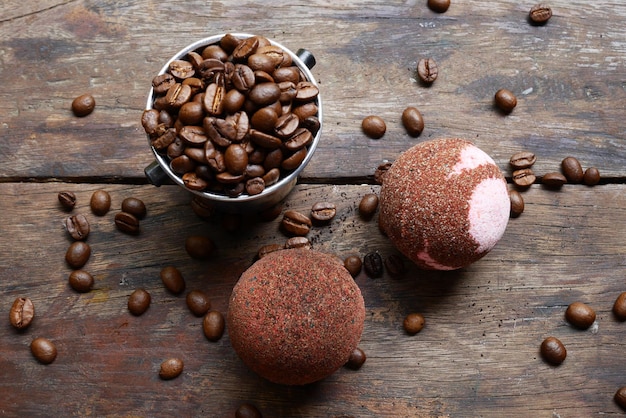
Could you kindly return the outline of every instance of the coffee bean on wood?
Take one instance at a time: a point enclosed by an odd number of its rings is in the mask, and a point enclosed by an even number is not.
[[[406,271],[406,267],[403,259],[400,255],[396,254],[389,254],[384,260],[384,266],[387,271],[391,276],[398,277],[403,275]]]
[[[89,94],[84,94],[75,98],[72,102],[71,107],[74,114],[79,117],[83,117],[89,115],[94,109],[96,104],[95,100],[93,96]]]
[[[362,120],[361,126],[364,134],[369,137],[373,139],[379,139],[383,137],[386,131],[386,124],[384,120],[380,117],[375,115],[369,115]]]
[[[584,303],[576,301],[570,304],[566,310],[565,315],[566,320],[576,327],[582,329],[587,329],[592,325],[596,318],[596,313],[591,307]]]
[[[185,248],[187,252],[192,258],[201,260],[205,260],[211,257],[215,249],[215,246],[213,242],[209,237],[201,235],[193,235],[186,238],[185,244]]]
[[[345,365],[346,367],[351,369],[356,370],[360,369],[366,361],[367,357],[364,351],[361,348],[357,347],[351,353],[347,362]]]
[[[215,342],[219,340],[222,336],[225,328],[225,320],[223,315],[218,311],[213,310],[207,312],[203,320],[203,331],[206,338],[210,341]]]
[[[561,187],[567,183],[567,178],[562,174],[558,172],[551,172],[544,175],[541,180],[542,184],[550,188],[557,189]]]
[[[138,219],[142,219],[146,216],[147,210],[144,202],[138,198],[132,197],[128,197],[123,200],[121,206],[121,210],[124,212],[129,213],[134,216]]]
[[[585,170],[585,172],[583,178],[583,182],[584,184],[589,186],[593,186],[599,183],[600,179],[601,179],[599,170],[595,167],[590,167]]]
[[[368,193],[361,198],[360,202],[358,207],[359,213],[364,219],[371,219],[378,207],[379,199],[377,195],[373,193]]]
[[[64,209],[70,211],[68,210],[72,210],[75,207],[77,199],[75,194],[73,192],[69,191],[63,191],[58,193],[57,197],[59,202]]]
[[[450,0],[428,0],[427,2],[427,6],[433,11],[439,13],[443,13],[447,11],[450,5]]]
[[[235,413],[235,418],[262,418],[261,412],[253,405],[249,403],[245,403],[240,405],[237,409]]]
[[[189,291],[186,297],[186,304],[189,309],[195,316],[200,317],[204,315],[208,312],[211,307],[211,303],[208,295],[204,292],[197,289]]]
[[[335,217],[336,213],[336,204],[329,202],[317,202],[312,206],[311,213],[311,218],[319,223],[326,223],[331,221]]]
[[[418,77],[422,83],[429,85],[433,83],[437,79],[439,70],[438,66],[436,62],[433,58],[423,58],[418,61],[417,68],[417,73]]]
[[[512,179],[513,183],[519,187],[526,188],[531,186],[535,182],[536,178],[533,172],[530,168],[524,168],[526,169],[521,169],[513,171],[512,175]]]
[[[134,316],[139,316],[146,312],[150,305],[151,301],[151,294],[144,289],[137,289],[132,292],[128,299],[128,304],[127,302],[128,309]]]
[[[282,229],[289,235],[300,236],[304,236],[308,234],[312,226],[312,222],[310,218],[303,214],[295,210],[288,210],[283,214],[283,218],[281,224]]]
[[[31,352],[38,361],[43,364],[49,364],[53,362],[57,356],[57,349],[54,343],[50,340],[46,338],[42,337],[38,337],[33,340],[30,345]]]
[[[509,190],[510,204],[511,202],[510,211],[511,217],[517,217],[523,213],[525,207],[524,200],[521,194],[516,190]]]
[[[584,173],[583,169],[579,160],[574,157],[569,156],[562,160],[561,166],[563,174],[566,178],[568,182],[573,183],[580,183],[583,181]]]
[[[494,98],[495,104],[502,112],[506,113],[510,113],[516,107],[517,103],[517,99],[515,95],[510,90],[506,89],[499,89],[495,94]]]
[[[618,320],[622,321],[626,321],[626,292],[622,292],[616,299],[613,306],[613,313]]]
[[[377,252],[370,252],[364,256],[363,261],[363,267],[370,278],[377,278],[382,276],[384,271],[383,262],[382,256]]]
[[[626,386],[622,386],[624,387],[619,388],[614,395],[614,399],[615,403],[621,407],[625,412],[626,410]]]
[[[552,16],[552,11],[550,7],[546,5],[542,4],[537,4],[532,7],[529,12],[529,18],[532,23],[539,24],[545,24]]]
[[[542,343],[540,347],[540,353],[544,360],[551,364],[556,365],[560,365],[565,359],[567,355],[567,351],[565,347],[561,341],[555,337],[547,337]]]
[[[138,219],[133,215],[124,211],[116,213],[114,219],[114,223],[118,230],[127,234],[135,235],[140,233],[140,223]]]
[[[350,255],[344,259],[344,266],[353,277],[355,277],[361,272],[362,266],[362,261],[360,257],[356,255]]]
[[[536,160],[536,156],[533,152],[529,151],[521,151],[516,153],[511,156],[509,162],[512,168],[515,170],[523,169],[532,167]]]
[[[414,335],[422,330],[425,324],[425,319],[423,315],[419,313],[410,313],[404,318],[403,325],[405,332],[410,335]]]
[[[111,205],[111,198],[109,193],[104,190],[96,190],[92,195],[90,201],[90,206],[92,211],[95,215],[102,216],[106,214],[109,210]]]
[[[287,249],[300,248],[311,249],[311,243],[307,237],[299,236],[294,236],[296,237],[291,237],[287,239],[284,245],[284,248]]]
[[[12,326],[17,329],[20,330],[27,328],[31,324],[33,320],[35,315],[35,311],[33,302],[29,298],[23,297],[19,297],[15,299],[9,312],[9,319]]]
[[[417,108],[413,107],[407,107],[402,114],[401,120],[404,127],[407,132],[410,136],[415,137],[419,136],[424,130],[424,121],[423,117],[421,113]]]
[[[82,270],[75,270],[70,273],[68,281],[69,285],[73,289],[78,292],[83,293],[89,292],[92,288],[94,284],[94,279],[92,275],[86,271]]]
[[[179,376],[182,372],[184,368],[184,363],[182,359],[178,358],[171,358],[166,360],[161,363],[159,373],[159,377],[164,380],[168,380],[173,379]]]
[[[64,222],[67,231],[71,237],[75,240],[86,240],[89,234],[90,230],[90,225],[86,217],[82,214],[78,214],[67,217]]]
[[[78,269],[82,267],[86,264],[90,257],[91,253],[91,247],[86,243],[82,241],[74,241],[69,247],[66,252],[65,259],[68,265],[74,269]]]
[[[163,283],[167,290],[173,294],[177,295],[181,293],[185,290],[186,283],[182,274],[176,267],[172,266],[167,266],[162,269],[160,273],[160,277]]]

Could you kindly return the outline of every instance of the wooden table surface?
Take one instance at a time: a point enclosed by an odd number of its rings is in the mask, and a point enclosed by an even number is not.
[[[0,306],[6,317],[15,297],[32,298],[37,317],[27,330],[17,333],[5,318],[0,327],[0,416],[139,416],[232,417],[240,403],[253,402],[265,417],[514,417],[579,417],[624,415],[612,396],[626,381],[626,325],[611,314],[612,304],[626,286],[626,4],[620,0],[550,0],[554,15],[546,26],[532,26],[526,16],[534,2],[455,0],[445,14],[435,14],[424,1],[219,1],[3,0],[0,10],[0,214]],[[421,140],[452,136],[470,139],[492,156],[510,181],[509,157],[517,151],[532,150],[539,157],[533,169],[539,176],[559,169],[562,158],[575,155],[585,167],[598,166],[603,178],[598,186],[566,185],[556,192],[536,184],[523,193],[527,210],[518,218],[512,219],[502,240],[489,255],[467,268],[448,273],[424,272],[410,265],[402,278],[356,276],[366,303],[366,322],[360,345],[368,359],[359,371],[342,368],[327,379],[301,388],[270,384],[247,369],[232,350],[227,333],[215,344],[203,337],[201,321],[185,307],[184,296],[173,296],[164,289],[158,275],[164,265],[178,266],[188,287],[209,293],[214,308],[226,314],[230,291],[261,245],[285,242],[277,222],[244,221],[235,232],[225,229],[219,216],[205,221],[192,213],[189,193],[174,184],[157,188],[147,183],[143,170],[153,159],[139,121],[151,80],[170,56],[193,40],[227,31],[266,35],[293,50],[304,47],[314,54],[324,109],[324,130],[318,149],[284,206],[306,212],[320,199],[337,203],[338,215],[329,226],[314,227],[309,236],[314,248],[341,256],[379,251],[384,257],[395,252],[374,221],[363,221],[355,210],[362,195],[380,190],[373,177],[376,167]],[[79,199],[74,213],[86,213],[92,225],[90,270],[96,281],[93,291],[79,295],[68,286],[64,254],[71,240],[64,230],[57,192],[73,190]],[[143,199],[149,209],[138,237],[119,233],[112,222],[122,200],[131,196]],[[576,300],[594,307],[598,319],[588,331],[575,329],[564,320],[564,309]],[[217,255],[208,261],[191,260],[183,247],[186,236],[206,234],[217,244]],[[548,365],[539,356],[539,344],[549,335],[564,342],[569,356],[559,368]],[[400,123],[400,114],[407,105],[420,108],[427,126],[419,138],[408,137]],[[35,337],[47,337],[57,345],[58,357],[50,366],[37,363],[28,347]],[[134,318],[125,307],[129,293],[142,286],[152,293],[152,305],[144,315]],[[440,76],[430,88],[416,82],[415,65],[423,57],[433,57],[439,64]],[[516,109],[506,117],[492,108],[493,95],[498,88],[509,88],[519,97]],[[360,130],[360,121],[371,113],[387,120],[387,134],[379,140],[367,139]],[[89,213],[89,198],[97,188],[110,192],[113,210],[101,218]],[[168,382],[157,377],[161,361],[176,355],[185,361],[184,374]],[[77,119],[69,109],[73,97],[91,92],[98,104],[90,116]],[[426,327],[414,337],[403,332],[402,318],[413,311],[426,317]]]

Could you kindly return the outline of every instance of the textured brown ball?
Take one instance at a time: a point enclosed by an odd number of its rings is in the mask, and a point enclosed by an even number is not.
[[[365,315],[364,301],[359,288],[343,265],[336,257],[309,249],[287,249],[270,253],[256,262],[242,274],[230,297],[227,325],[232,346],[246,365],[261,376],[276,383],[288,385],[302,385],[314,382],[328,376],[345,364],[358,344],[362,333]]]

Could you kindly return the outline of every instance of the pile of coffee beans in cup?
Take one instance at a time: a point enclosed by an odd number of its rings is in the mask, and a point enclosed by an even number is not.
[[[165,73],[155,76],[152,82],[154,97],[152,108],[143,112],[141,122],[153,148],[169,162],[171,170],[180,177],[187,188],[194,191],[207,192],[233,197],[259,194],[301,165],[320,127],[318,116],[319,88],[308,79],[293,61],[291,55],[261,35],[242,39],[228,33],[217,42],[190,52],[184,57],[172,61]]]

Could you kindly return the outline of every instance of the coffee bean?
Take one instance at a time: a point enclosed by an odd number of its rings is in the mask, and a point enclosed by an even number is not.
[[[142,219],[146,216],[147,210],[145,205],[143,201],[137,198],[133,197],[128,197],[123,200],[121,206],[121,210],[134,216],[138,219]]]
[[[65,219],[64,223],[67,231],[72,238],[76,240],[86,240],[89,234],[90,230],[90,225],[86,217],[80,213],[76,215],[70,216]]]
[[[529,187],[535,182],[536,178],[533,172],[530,168],[525,168],[527,169],[522,169],[513,171],[512,175],[512,179],[513,183],[520,187],[525,188]]]
[[[92,195],[90,201],[90,206],[92,211],[95,215],[102,216],[106,214],[109,210],[111,205],[111,198],[108,192],[104,190],[96,190]]]
[[[299,236],[304,236],[308,234],[312,226],[312,222],[310,218],[303,214],[297,211],[293,210],[288,210],[283,214],[283,218],[281,224],[283,231],[290,235]]]
[[[409,313],[405,318],[403,322],[403,326],[406,333],[410,335],[414,335],[422,330],[425,324],[425,319],[422,314],[418,313]]]
[[[438,68],[437,64],[434,59],[430,58],[423,58],[418,61],[417,68],[417,74],[422,83],[427,84],[431,84],[437,79],[438,75]]]
[[[593,186],[599,183],[601,177],[600,176],[599,170],[595,167],[590,167],[586,169],[583,178],[584,185]]]
[[[223,315],[218,311],[212,310],[214,311],[208,311],[204,317],[203,322],[203,331],[206,338],[210,341],[215,342],[219,340],[222,336],[224,331],[225,325],[225,320]]]
[[[366,355],[363,350],[357,347],[351,353],[347,362],[345,366],[351,369],[356,370],[360,369],[367,359]]]
[[[530,168],[536,161],[536,155],[529,151],[521,151],[514,154],[510,157],[510,163],[511,167],[515,170]]]
[[[79,117],[83,117],[89,115],[94,109],[96,104],[95,100],[93,96],[89,94],[84,94],[75,98],[72,102],[71,107],[74,114]]]
[[[182,372],[184,368],[184,362],[179,358],[171,358],[166,360],[161,363],[159,373],[159,377],[164,380],[168,380],[173,379],[179,376]]]
[[[370,252],[364,256],[363,262],[363,266],[368,276],[372,278],[377,278],[383,276],[383,261],[381,255],[377,252]]]
[[[311,249],[311,243],[308,238],[301,236],[297,236],[289,238],[285,241],[284,248],[287,249],[300,248],[307,249]]]
[[[140,223],[138,219],[133,215],[129,213],[125,212],[117,212],[114,218],[115,225],[119,231],[129,234],[137,235],[140,231]]]
[[[82,241],[76,241],[71,244],[66,252],[65,259],[69,266],[75,269],[79,269],[85,265],[89,259],[91,252],[90,245]]]
[[[392,164],[391,162],[386,162],[381,164],[380,164],[375,171],[374,176],[375,182],[378,184],[383,184],[384,175],[385,175],[387,171],[391,168]]]
[[[244,403],[238,407],[235,413],[235,418],[262,418],[262,415],[258,409],[253,405],[248,403]]]
[[[626,321],[626,292],[622,292],[617,298],[613,306],[613,312],[616,318],[621,321]]]
[[[395,254],[391,254],[385,258],[384,262],[384,266],[391,276],[397,277],[401,276],[405,273],[406,269],[405,263],[401,256]]]
[[[246,192],[251,196],[261,194],[265,189],[265,182],[262,177],[254,177],[246,181],[245,188]]]
[[[616,404],[620,406],[622,409],[626,411],[626,386],[619,388],[616,392],[614,396],[614,400]]]
[[[428,0],[427,2],[427,6],[433,11],[439,13],[443,13],[447,11],[450,5],[450,0]]]
[[[204,315],[208,312],[211,307],[211,303],[209,297],[203,291],[196,289],[189,291],[186,297],[186,304],[189,309],[195,316],[199,317]]]
[[[542,178],[542,184],[550,188],[559,188],[563,186],[567,182],[567,178],[563,174],[556,172],[552,172],[550,173],[546,173]]]
[[[34,305],[32,301],[28,298],[23,297],[19,297],[15,299],[15,300],[10,310],[9,315],[10,322],[12,326],[19,330],[27,328],[31,323],[34,318],[35,314]]]
[[[581,165],[579,161],[574,157],[570,157],[563,158],[561,165],[562,171],[568,182],[573,183],[579,183],[583,181],[584,173]]]
[[[62,207],[66,210],[71,210],[75,207],[77,199],[75,194],[73,192],[69,191],[62,191],[57,194],[58,200]]]
[[[129,297],[127,306],[129,311],[135,316],[139,316],[146,312],[150,305],[151,301],[151,295],[144,289],[140,289],[133,291]]]
[[[582,329],[587,329],[592,325],[596,318],[596,314],[594,310],[589,306],[581,302],[574,302],[570,304],[566,310],[565,315],[566,320],[576,327]]]
[[[215,249],[215,246],[213,242],[209,237],[198,235],[193,235],[188,237],[185,242],[185,248],[187,252],[192,258],[202,260],[208,259],[213,253]]]
[[[183,276],[179,270],[175,267],[171,266],[167,266],[162,269],[160,273],[160,277],[164,285],[168,291],[176,295],[180,294],[185,290],[186,284]]]
[[[552,11],[550,7],[546,5],[538,4],[530,8],[529,14],[529,18],[532,23],[539,24],[544,24],[550,19],[552,15]]]
[[[371,219],[375,213],[378,207],[379,199],[377,195],[372,193],[370,193],[363,196],[359,204],[358,209],[361,216],[365,219]]]
[[[509,190],[510,204],[510,216],[514,218],[518,217],[523,213],[525,206],[522,194],[515,190]]]
[[[517,103],[517,99],[511,91],[507,89],[501,89],[496,92],[494,98],[495,104],[502,112],[506,113],[510,113],[516,107]]]
[[[384,121],[380,116],[371,115],[364,118],[361,125],[363,131],[365,135],[373,139],[379,139],[385,134],[386,130],[386,125]]]
[[[321,223],[326,223],[331,221],[335,217],[336,213],[336,205],[332,203],[328,202],[316,202],[312,207],[311,212],[311,216],[313,220]]]
[[[82,270],[75,270],[70,273],[68,281],[70,286],[76,291],[81,293],[85,293],[90,291],[94,284],[94,279],[92,275],[86,271]]]
[[[545,361],[554,365],[558,365],[562,363],[566,358],[567,352],[565,347],[560,340],[555,337],[547,337],[542,343],[540,347],[540,352]]]
[[[38,361],[43,364],[50,364],[56,359],[57,355],[57,349],[54,343],[48,339],[43,337],[38,337],[33,340],[30,345],[31,352]]]
[[[284,245],[280,244],[268,244],[263,246],[258,250],[257,254],[257,258],[259,258],[260,259],[273,252],[285,249]]]
[[[356,255],[350,255],[344,259],[344,266],[353,277],[355,277],[361,272],[362,266],[362,261],[360,257]]]
[[[407,107],[403,112],[401,117],[402,123],[405,129],[410,136],[415,137],[419,136],[423,132],[424,128],[424,121],[422,115],[418,109],[414,107]]]

